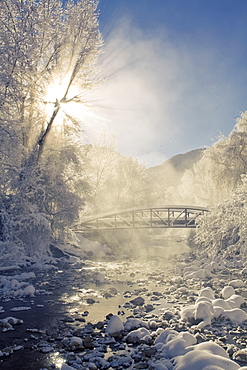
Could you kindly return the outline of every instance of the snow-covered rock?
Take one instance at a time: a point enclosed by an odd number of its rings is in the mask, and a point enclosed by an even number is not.
[[[199,297],[203,297],[208,298],[212,300],[215,299],[215,295],[211,287],[207,287],[199,291]]]
[[[227,358],[229,358],[228,354],[221,346],[216,343],[212,341],[207,341],[209,342],[204,342],[197,344],[193,346],[188,347],[187,350],[194,350],[192,351],[204,350],[210,353],[210,354],[217,355]]]
[[[226,310],[231,309],[231,307],[227,301],[220,298],[213,300],[212,303],[214,307],[220,307],[224,310],[225,308]]]
[[[168,341],[172,339],[178,335],[178,332],[175,330],[167,328],[168,329],[163,330],[158,336],[155,340],[154,344],[156,345],[160,343],[162,344],[166,344],[167,342]]]
[[[221,296],[226,298],[225,299],[219,298],[215,299],[215,295],[212,288],[208,287],[203,289],[199,291],[199,297],[196,299],[195,304],[187,306],[182,308],[180,313],[180,317],[182,321],[199,320],[198,327],[203,328],[208,325],[211,325],[212,318],[219,318],[220,316],[229,318],[229,319],[238,323],[243,323],[247,319],[247,315],[244,311],[240,309],[241,305],[245,303],[245,301],[243,297],[237,294],[232,286],[225,286],[221,292]]]
[[[222,298],[226,299],[233,295],[234,293],[235,295],[235,290],[232,286],[228,285],[229,286],[225,286],[220,293],[220,294],[222,297]]]
[[[174,370],[225,370],[235,370],[239,369],[239,365],[235,362],[227,358],[217,355],[213,354],[206,350],[197,350],[191,351],[186,353],[186,354],[181,356],[175,357],[174,361],[175,367],[174,365]]]
[[[24,288],[23,293],[24,296],[29,297],[34,297],[35,289],[33,285],[28,285],[28,286]]]
[[[200,301],[202,302],[198,302],[195,306],[194,313],[194,317],[197,321],[197,319],[201,319],[202,320],[198,325],[200,328],[204,327],[208,325],[211,325],[211,321],[214,316],[215,312],[214,308],[212,304],[206,301]]]
[[[246,284],[242,281],[244,280],[238,279],[234,280],[233,280],[229,282],[230,283],[228,284],[234,288],[238,288],[246,286],[244,285]]]
[[[124,330],[127,331],[129,331],[142,327],[148,328],[148,323],[142,320],[134,318],[130,318],[125,322],[124,326]]]
[[[240,308],[241,305],[245,303],[245,301],[243,297],[239,295],[234,294],[230,297],[226,300],[226,301],[232,309],[233,308]]]
[[[242,310],[238,308],[233,308],[235,309],[228,310],[224,310],[224,312],[222,314],[223,317],[226,317],[233,321],[234,321],[239,324],[241,324],[245,321],[247,320],[247,314]]]
[[[117,315],[113,315],[110,319],[108,324],[106,328],[106,333],[113,335],[120,332],[124,330],[124,326],[122,320]]]
[[[147,344],[152,342],[152,338],[151,338],[149,330],[143,327],[140,328],[132,331],[130,331],[126,337],[126,342],[129,343],[142,343],[140,342],[147,343]]]

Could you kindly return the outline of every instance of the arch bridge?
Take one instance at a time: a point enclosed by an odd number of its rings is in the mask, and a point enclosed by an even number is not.
[[[84,220],[78,224],[74,226],[73,230],[76,232],[85,232],[97,230],[122,229],[158,228],[196,228],[196,219],[198,216],[208,212],[208,209],[201,207],[171,205],[173,206],[149,207],[145,207],[125,209],[98,215]]]

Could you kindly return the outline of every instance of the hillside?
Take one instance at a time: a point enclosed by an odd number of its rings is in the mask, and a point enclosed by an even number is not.
[[[176,155],[159,165],[155,166],[149,168],[148,171],[152,174],[167,173],[165,172],[170,171],[171,167],[175,172],[182,174],[186,169],[190,169],[201,157],[204,150],[205,149],[196,149],[191,151],[181,154]]]
[[[201,159],[204,149],[197,149],[185,153],[174,156],[160,165],[152,167],[147,170],[148,175],[150,184],[150,193],[152,194],[152,198],[154,202],[159,201],[166,198],[165,194],[168,187],[174,188],[178,186],[185,171],[191,169],[195,163]]]

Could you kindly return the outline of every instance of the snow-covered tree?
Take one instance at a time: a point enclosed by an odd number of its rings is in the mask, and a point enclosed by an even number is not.
[[[88,206],[85,211],[89,214],[95,214],[113,210],[127,208],[141,205],[146,205],[148,200],[147,183],[147,176],[145,167],[136,160],[131,157],[124,156],[115,151],[112,147],[92,145],[87,147],[87,162],[85,166],[86,177],[91,189],[91,195],[88,199]]]
[[[186,170],[173,186],[168,187],[164,193],[165,200],[172,202],[179,202],[200,205],[210,207],[231,199],[232,193],[241,182],[241,175],[246,173],[247,167],[247,112],[244,112],[237,121],[236,125],[228,137],[221,136],[211,147],[206,148],[203,152],[202,158],[194,164],[192,168]]]
[[[215,200],[220,202],[226,200],[241,182],[241,175],[247,173],[247,112],[244,112],[237,121],[236,125],[227,138],[223,136],[211,147],[206,150],[204,155],[206,160],[205,164],[206,168],[210,175],[211,183],[215,190]]]
[[[201,219],[196,234],[196,241],[212,256],[220,254],[228,258],[237,254],[246,255],[246,246],[247,226],[246,222],[247,210],[247,182],[246,178],[247,162],[247,112],[244,112],[238,120],[233,130],[227,138],[223,137],[210,148],[207,148],[204,159],[205,161],[204,172],[206,168],[210,172],[209,182],[213,189],[211,193],[212,197],[211,204],[215,203],[215,207],[212,207],[211,212]]]
[[[35,246],[34,240],[29,243],[27,239],[32,239],[32,233],[41,239],[43,234],[57,236],[58,224],[63,226],[77,216],[82,203],[78,198],[78,187],[76,183],[80,182],[78,167],[80,161],[76,160],[77,144],[76,136],[81,130],[81,122],[73,113],[86,106],[88,95],[97,82],[96,59],[102,43],[98,27],[97,12],[97,1],[91,0],[68,1],[63,4],[58,0],[2,0],[0,10],[0,99],[1,115],[0,119],[1,185],[1,238]]]
[[[232,194],[232,197],[228,200],[211,209],[209,213],[199,219],[199,226],[196,232],[196,240],[202,249],[203,253],[207,253],[212,259],[218,255],[221,255],[226,258],[231,258],[240,254],[244,257],[246,257],[246,245],[247,227],[246,223],[247,209],[247,179],[246,175],[241,175],[241,182]]]
[[[143,205],[149,204],[149,199],[147,191],[147,179],[146,168],[142,165],[135,159],[131,157],[118,156],[117,161],[115,166],[115,170],[112,177],[108,179],[107,185],[110,192],[110,188],[114,199],[113,204],[113,209],[121,209]]]

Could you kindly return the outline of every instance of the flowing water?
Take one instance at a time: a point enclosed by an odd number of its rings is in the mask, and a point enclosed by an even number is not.
[[[146,259],[135,260],[94,262],[90,261],[79,262],[72,265],[65,262],[61,263],[59,269],[55,271],[34,271],[38,278],[33,282],[37,292],[36,297],[19,300],[6,300],[1,303],[5,312],[1,314],[0,319],[10,315],[23,320],[23,324],[15,326],[13,331],[8,331],[0,334],[0,349],[14,345],[21,345],[25,349],[15,352],[7,358],[0,358],[0,369],[13,370],[28,370],[38,370],[45,367],[51,368],[52,363],[58,366],[61,359],[59,353],[44,354],[37,351],[37,338],[45,338],[66,337],[71,331],[89,323],[97,323],[104,320],[108,314],[119,314],[124,320],[133,313],[129,309],[131,300],[140,296],[145,299],[145,305],[152,305],[152,315],[158,314],[163,310],[170,306],[169,300],[163,293],[169,283],[166,278],[170,274],[171,262],[171,250],[174,251],[173,247],[169,249],[161,245],[155,245],[145,251]],[[12,312],[12,307],[30,306],[31,310]],[[180,243],[175,250],[185,251]]]

